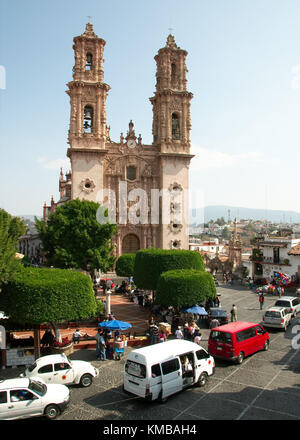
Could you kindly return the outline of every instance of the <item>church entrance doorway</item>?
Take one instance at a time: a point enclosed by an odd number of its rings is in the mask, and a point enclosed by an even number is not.
[[[138,237],[136,235],[132,234],[128,234],[123,238],[122,245],[122,254],[127,253],[136,253],[140,248],[140,241]]]

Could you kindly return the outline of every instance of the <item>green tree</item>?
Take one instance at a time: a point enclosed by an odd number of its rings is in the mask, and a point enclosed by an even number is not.
[[[135,255],[136,254],[122,254],[118,259],[116,263],[116,273],[118,276],[125,277],[133,277],[134,275]]]
[[[224,219],[224,217],[220,217],[222,218],[216,218],[218,219],[214,222],[220,226],[224,226],[226,223]]]
[[[162,273],[159,278],[157,287],[156,298],[156,303],[166,306],[172,306],[177,308],[188,307],[198,304],[204,301],[208,298],[214,299],[216,296],[216,287],[213,278],[210,273],[194,270],[184,269],[186,270],[173,270]]]
[[[149,248],[140,250],[136,254],[134,272],[134,279],[136,286],[143,289],[156,290],[158,280],[161,273],[171,270],[180,269],[193,269],[201,271],[205,271],[205,266],[202,258],[199,252],[186,250],[169,250]]]
[[[56,324],[69,320],[80,320],[95,316],[98,309],[91,280],[88,276],[74,270],[22,267],[14,276],[3,288],[0,297],[0,309],[4,311],[14,323],[35,327],[35,339],[39,339],[39,326],[42,324],[51,324],[54,328],[58,337],[61,337]],[[37,345],[39,348],[39,340]]]
[[[90,201],[76,199],[72,200],[57,208],[56,211],[49,216],[47,223],[42,220],[35,219],[36,225],[46,256],[47,265],[62,268],[69,268],[82,269],[88,271],[92,275],[95,269],[100,269],[104,272],[112,268],[116,258],[112,254],[111,238],[117,231],[116,225],[108,223],[100,224],[97,220],[97,214],[100,204]]]
[[[227,240],[230,239],[230,232],[228,228],[229,227],[224,227],[222,231],[221,236],[222,238]]]
[[[18,243],[18,239],[21,235],[25,233],[26,227],[23,221],[19,218],[13,217],[4,210],[0,208],[0,286],[8,281],[18,269],[20,267],[20,263],[15,257],[17,250]]]
[[[217,272],[218,270],[222,270],[222,263],[219,257],[217,256],[215,257],[209,261],[208,266],[209,270],[210,268],[211,273]]]

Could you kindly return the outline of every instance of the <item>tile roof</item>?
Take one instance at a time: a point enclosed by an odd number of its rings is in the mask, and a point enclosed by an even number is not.
[[[297,246],[292,247],[290,251],[289,250],[288,255],[300,255],[300,243],[296,245]]]

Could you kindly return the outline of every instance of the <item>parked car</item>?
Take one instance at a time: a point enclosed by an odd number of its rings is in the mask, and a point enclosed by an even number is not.
[[[89,363],[89,362],[77,360],[71,360],[63,354],[56,354],[54,355],[50,355],[39,358],[22,373],[20,377],[40,377],[44,380],[46,384],[50,383],[55,384],[63,384],[67,385],[74,384],[79,384],[84,387],[88,387],[92,384],[93,378],[99,376],[99,370]]]
[[[269,346],[269,334],[261,325],[250,322],[237,321],[212,329],[209,336],[208,345],[208,352],[216,358],[219,358],[236,361],[239,365],[243,362],[243,358],[260,350],[268,350]]]
[[[275,302],[275,306],[283,307],[288,308],[294,318],[296,315],[296,314],[300,312],[300,299],[299,297],[285,296],[283,297],[282,297]]]
[[[266,310],[263,316],[263,326],[266,327],[280,328],[285,330],[286,331],[288,326],[290,323],[292,318],[292,314],[289,310],[288,308],[282,307],[275,307],[275,306]]]
[[[223,325],[228,323],[228,318],[226,310],[215,307],[217,308],[213,308],[209,309],[208,314],[208,326],[209,328],[213,319],[217,319],[218,320],[220,325]]]
[[[0,420],[19,419],[43,415],[50,419],[54,419],[68,406],[70,399],[70,391],[65,385],[53,384],[47,384],[39,378],[15,378],[0,381]]]

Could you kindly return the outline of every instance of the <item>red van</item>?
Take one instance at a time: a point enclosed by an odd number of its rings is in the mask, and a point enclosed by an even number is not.
[[[211,330],[208,342],[208,351],[213,357],[226,359],[235,361],[239,364],[243,363],[243,358],[260,350],[268,350],[269,346],[269,334],[261,325],[249,322],[237,321],[217,327]]]

